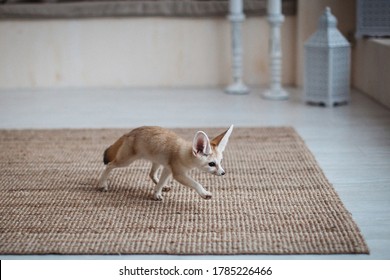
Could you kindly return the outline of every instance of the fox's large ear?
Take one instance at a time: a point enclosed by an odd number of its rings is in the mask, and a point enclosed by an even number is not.
[[[224,150],[228,142],[230,136],[233,130],[233,125],[231,125],[229,129],[223,133],[214,138],[211,142],[211,145],[216,147],[216,149],[222,153]]]
[[[192,147],[193,153],[195,156],[202,155],[208,155],[212,152],[211,151],[210,141],[207,135],[202,131],[198,131],[195,135],[194,140],[193,138],[193,143]]]

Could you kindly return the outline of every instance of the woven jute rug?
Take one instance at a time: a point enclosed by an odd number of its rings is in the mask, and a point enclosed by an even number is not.
[[[192,190],[172,181],[172,190],[164,195],[164,201],[153,201],[153,184],[148,175],[151,164],[145,161],[139,161],[127,168],[113,170],[111,176],[109,193],[98,191],[96,183],[103,169],[102,156],[105,148],[127,131],[118,129],[82,130],[0,130],[0,254],[342,254],[368,253],[368,248],[357,226],[317,164],[313,156],[293,128],[284,127],[279,128],[235,128],[225,151],[223,165],[227,175],[219,177],[197,171],[192,172],[193,177],[214,194],[211,200],[204,200]],[[176,129],[176,133],[191,141],[196,129]],[[224,131],[224,129],[204,129],[212,137]]]

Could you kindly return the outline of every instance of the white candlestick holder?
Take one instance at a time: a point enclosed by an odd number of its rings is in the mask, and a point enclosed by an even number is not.
[[[232,51],[232,65],[233,79],[233,83],[226,88],[225,92],[229,94],[247,94],[251,91],[249,89],[243,82],[242,75],[243,77],[243,64],[242,59],[243,53],[242,42],[241,25],[245,18],[243,11],[243,7],[242,0],[230,0],[230,13],[228,17],[231,23]]]
[[[280,27],[284,20],[284,17],[281,12],[281,5],[278,5],[279,9],[268,10],[268,21],[270,26],[269,53],[270,83],[270,88],[263,93],[263,97],[266,99],[275,100],[284,100],[288,99],[289,95],[287,91],[283,89],[281,84],[282,76],[282,55],[281,44]],[[280,2],[280,0],[267,0],[270,2]],[[272,6],[269,2],[269,7]]]

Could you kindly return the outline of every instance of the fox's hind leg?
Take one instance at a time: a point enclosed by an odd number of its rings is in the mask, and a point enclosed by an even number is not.
[[[157,173],[160,166],[159,164],[153,162],[152,165],[151,170],[149,174],[149,175],[153,182],[157,185],[159,182],[159,180],[157,176]],[[169,186],[163,186],[162,190],[163,192],[167,192],[171,190],[171,187]]]
[[[102,174],[98,182],[98,188],[105,192],[108,191],[108,187],[107,182],[106,182],[110,172],[116,167],[111,163],[109,163],[106,167]]]
[[[119,161],[115,160],[107,164],[106,168],[103,172],[98,182],[98,188],[105,192],[108,191],[108,187],[107,180],[109,175],[112,170],[116,168],[125,167],[129,165],[137,159],[134,157],[131,158],[125,161]]]
[[[121,167],[125,167],[129,165],[137,159],[137,156],[134,150],[133,146],[134,142],[134,138],[126,134],[118,139],[115,143],[105,150],[103,157],[103,161],[107,166],[103,172],[98,182],[98,187],[103,191],[108,191],[108,186],[106,182],[108,177],[110,173],[113,169]]]

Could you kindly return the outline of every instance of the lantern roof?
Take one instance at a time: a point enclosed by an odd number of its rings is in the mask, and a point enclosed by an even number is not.
[[[350,46],[349,42],[346,39],[337,28],[337,20],[335,16],[331,12],[330,8],[326,7],[325,11],[324,11],[319,20],[318,27],[317,31],[305,42],[305,46],[312,47],[339,47]]]

